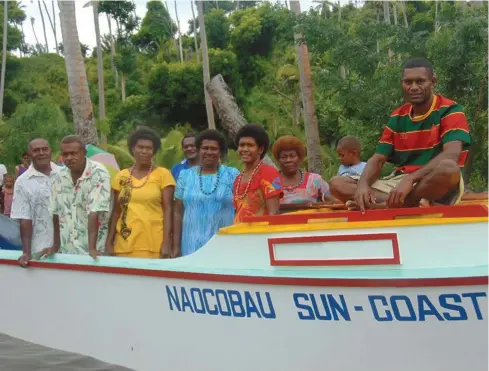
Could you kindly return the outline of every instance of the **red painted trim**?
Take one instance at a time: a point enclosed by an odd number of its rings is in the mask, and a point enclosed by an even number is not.
[[[314,266],[353,266],[376,265],[400,265],[400,255],[397,234],[393,233],[380,233],[378,234],[360,234],[325,236],[301,237],[275,238],[268,239],[268,243],[270,262],[271,266],[297,266],[301,267]],[[283,259],[277,260],[275,256],[275,245],[282,244],[336,242],[378,241],[382,240],[387,240],[391,241],[392,247],[392,257],[380,258],[335,259],[298,260],[291,260]]]
[[[358,211],[320,212],[306,214],[274,215],[255,217],[244,217],[243,222],[267,222],[271,225],[296,224],[303,224],[308,222],[308,220],[336,218],[344,218],[348,222],[376,221],[385,220],[393,220],[398,217],[415,216],[420,216],[434,214],[442,214],[442,218],[488,217],[488,207],[485,205],[476,205],[437,206],[422,208],[418,207],[414,208],[384,209],[369,210],[364,214]]]
[[[88,266],[72,264],[53,263],[33,261],[28,269],[36,268],[66,270],[112,274],[128,275],[188,280],[214,282],[265,285],[305,286],[324,287],[436,287],[459,286],[488,285],[489,281],[487,276],[444,278],[400,279],[355,279],[333,278],[309,278],[287,277],[274,277],[231,275],[212,274],[206,273],[182,272],[115,267]],[[18,265],[17,260],[0,259],[0,265]]]

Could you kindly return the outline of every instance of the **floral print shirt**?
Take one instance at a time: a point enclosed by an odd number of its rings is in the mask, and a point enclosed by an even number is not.
[[[59,252],[74,254],[88,254],[88,215],[97,212],[99,219],[99,228],[97,240],[97,250],[103,251],[107,237],[111,200],[110,175],[104,166],[87,158],[85,170],[74,185],[70,171],[67,167],[63,167],[53,178],[51,207],[51,213],[59,216],[61,248]]]

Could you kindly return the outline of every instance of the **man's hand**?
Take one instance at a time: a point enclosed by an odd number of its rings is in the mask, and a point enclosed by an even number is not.
[[[168,259],[172,257],[172,250],[169,242],[164,241],[161,246],[160,253],[161,258],[164,259]]]
[[[357,208],[363,213],[365,213],[365,209],[370,208],[371,204],[375,203],[375,199],[369,186],[367,185],[363,185],[359,183],[355,194],[354,199]]]
[[[26,268],[28,267],[28,263],[32,258],[31,254],[29,253],[24,253],[19,257],[18,261],[20,266],[24,268]]]
[[[54,246],[50,248],[45,248],[41,250],[41,251],[34,255],[34,259],[37,260],[43,258],[47,258],[51,257],[59,251],[59,247]]]
[[[398,208],[403,207],[405,199],[408,195],[413,189],[414,185],[413,184],[412,178],[406,175],[396,187],[392,189],[388,196],[387,202],[388,208]]]
[[[102,255],[103,254],[99,251],[95,249],[90,249],[89,251],[89,255],[96,261],[98,260],[98,256]]]

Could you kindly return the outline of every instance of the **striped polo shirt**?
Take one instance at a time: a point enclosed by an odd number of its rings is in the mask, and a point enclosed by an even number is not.
[[[431,106],[428,112],[421,116],[412,117],[412,104],[406,104],[395,110],[391,115],[380,140],[376,153],[388,156],[388,161],[396,166],[396,173],[411,173],[421,168],[443,151],[443,145],[451,141],[460,141],[464,144],[459,160],[459,165],[463,169],[468,153],[468,148],[471,142],[468,123],[462,107],[455,102],[440,95],[435,95]]]

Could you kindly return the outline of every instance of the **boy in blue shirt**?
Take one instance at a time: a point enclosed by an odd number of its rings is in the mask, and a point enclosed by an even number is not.
[[[361,145],[357,138],[353,136],[349,135],[344,137],[338,142],[337,146],[336,151],[340,160],[341,164],[338,171],[337,176],[347,176],[359,179],[367,163],[360,161]]]

